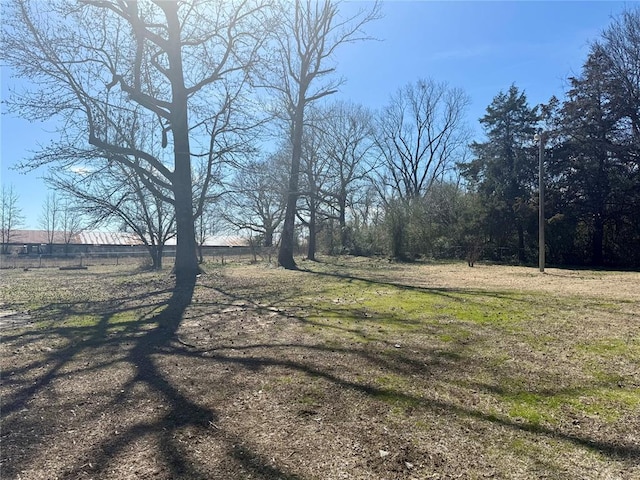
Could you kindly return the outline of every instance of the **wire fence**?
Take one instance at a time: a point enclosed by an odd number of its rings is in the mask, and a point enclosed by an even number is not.
[[[21,269],[50,268],[77,269],[100,265],[107,266],[148,266],[152,264],[150,255],[144,249],[134,251],[113,251],[89,252],[65,254],[21,254],[13,253],[0,255],[0,269],[16,268]],[[272,263],[277,262],[277,250],[273,247],[209,247],[202,250],[202,261],[206,263],[248,262],[253,263],[257,262]],[[517,253],[514,249],[504,248],[481,248],[477,253],[477,259],[509,263],[517,261]],[[445,248],[434,249],[428,257],[437,260],[461,260],[468,259],[468,250],[461,246],[450,246]],[[175,260],[175,250],[168,250],[163,253],[163,267],[173,267]],[[295,255],[302,255],[306,253],[303,248],[296,248]]]
[[[151,265],[151,257],[146,251],[124,252],[106,251],[104,252],[95,252],[64,254],[6,254],[0,255],[0,268],[4,269],[13,268],[24,269],[47,268],[77,269],[95,266],[112,266]],[[207,263],[248,262],[273,262],[275,258],[274,250],[270,248],[230,247],[206,248],[202,253],[202,260]],[[175,261],[175,251],[170,250],[163,253],[163,267],[172,267]]]
[[[143,264],[150,261],[149,256],[139,253],[105,252],[102,253],[60,254],[2,255],[0,258],[0,268],[20,268],[24,269],[41,268],[82,268],[94,265],[122,265]]]

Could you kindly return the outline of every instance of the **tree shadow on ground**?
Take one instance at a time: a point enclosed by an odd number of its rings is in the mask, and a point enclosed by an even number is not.
[[[299,372],[314,378],[322,378],[334,385],[361,393],[374,399],[393,399],[393,402],[415,406],[430,410],[437,414],[458,416],[477,419],[514,430],[532,433],[556,440],[566,441],[604,455],[613,459],[636,461],[640,458],[640,445],[617,443],[602,441],[586,436],[568,433],[551,427],[514,420],[504,415],[486,413],[480,410],[460,406],[444,400],[425,399],[396,388],[375,386],[365,381],[361,382],[346,380],[327,366],[321,368],[316,365],[281,358],[281,350],[288,347],[299,348],[299,345],[287,345],[279,344],[273,345],[263,344],[243,347],[234,347],[234,350],[252,350],[263,351],[272,349],[274,353],[270,356],[249,355],[241,357],[228,355],[219,350],[205,352],[192,350],[184,347],[175,350],[173,354],[201,358],[214,358],[218,362],[244,366],[251,371],[259,371],[267,367],[282,367],[289,371]],[[364,352],[356,352],[370,361],[374,361],[381,367],[403,374],[421,369],[424,374],[425,363],[418,364],[411,360],[406,365],[404,362],[394,365],[384,359],[377,358]],[[336,353],[337,348],[312,346],[304,346],[307,351],[319,350],[329,353]],[[566,392],[563,389],[545,392],[550,395],[558,395]],[[353,350],[344,350],[340,353],[354,354]],[[437,366],[437,359],[432,366]],[[398,370],[398,365],[403,367]]]
[[[556,440],[568,442],[614,459],[635,462],[640,456],[640,446],[621,442],[606,441],[548,426],[516,420],[505,415],[493,414],[443,401],[425,400],[397,389],[373,386],[367,383],[348,381],[335,374],[330,368],[282,359],[275,352],[273,356],[248,356],[240,358],[215,351],[215,361],[241,364],[254,371],[269,366],[276,366],[299,372],[315,377],[323,378],[335,385],[365,394],[374,398],[393,398],[412,405],[420,405],[441,413],[477,419],[514,430],[532,433]],[[418,286],[336,272],[325,272],[308,269],[299,269],[298,272],[321,277],[331,277],[347,281],[354,281],[438,295],[454,300],[459,300],[459,294],[463,294],[467,300],[476,296],[488,296],[513,301],[530,302],[510,293],[460,288],[434,288]],[[362,349],[338,352],[355,355],[382,368],[404,375],[417,372],[424,367],[424,363],[417,362],[409,356],[392,363],[388,357],[376,356]],[[218,292],[230,298],[235,302],[241,301],[245,304],[260,311],[264,310],[265,306],[253,296],[239,294],[216,287]],[[301,347],[301,345],[261,344],[262,345],[234,346],[234,349],[263,350]],[[548,396],[555,396],[580,391],[585,391],[586,387],[580,389],[559,387],[558,389],[548,389],[537,393]],[[313,324],[313,321],[282,309],[279,314],[306,324]],[[320,350],[333,353],[340,349],[315,345],[303,345],[306,350]],[[332,316],[345,313],[338,307],[332,308],[323,307],[323,312]],[[355,330],[334,325],[330,326],[323,325],[323,327],[343,331],[347,333],[359,333]],[[440,362],[438,352],[431,352],[433,357],[430,365],[435,368]],[[393,315],[379,319],[383,323],[395,320]],[[606,383],[594,385],[589,388],[606,387]],[[183,354],[190,355],[195,353],[185,348]],[[278,302],[272,301],[270,307],[276,307]],[[278,300],[287,299],[286,295]]]
[[[60,478],[76,479],[86,477],[111,478],[112,467],[120,462],[119,458],[139,440],[152,437],[155,443],[156,455],[165,464],[161,466],[163,478],[205,480],[213,478],[211,473],[192,460],[188,446],[179,441],[177,432],[190,428],[195,432],[217,437],[226,447],[228,457],[234,459],[237,466],[231,468],[251,473],[252,478],[295,480],[299,478],[272,466],[268,459],[244,446],[244,440],[221,430],[216,425],[218,414],[213,409],[202,406],[181,391],[160,368],[155,357],[172,352],[177,338],[176,334],[185,313],[192,301],[196,279],[191,283],[173,289],[169,300],[160,300],[154,305],[162,311],[146,318],[142,317],[130,322],[115,335],[108,334],[110,320],[129,309],[115,307],[116,303],[125,304],[134,297],[123,297],[120,302],[112,301],[97,323],[89,326],[63,326],[47,328],[32,334],[35,339],[58,336],[67,340],[66,345],[59,349],[52,349],[43,359],[12,370],[11,377],[16,378],[45,370],[33,381],[14,380],[12,395],[4,399],[2,406],[3,432],[23,433],[19,447],[23,454],[20,460],[6,458],[1,462],[4,477],[17,479],[21,470],[30,463],[30,455],[36,455],[41,446],[38,432],[50,433],[59,428],[54,419],[30,415],[29,406],[35,398],[49,395],[52,384],[68,375],[81,373],[72,363],[77,362],[80,355],[90,353],[92,348],[117,347],[125,343],[131,344],[124,354],[110,361],[100,361],[97,365],[87,363],[82,372],[96,375],[93,381],[99,384],[99,375],[115,364],[124,362],[133,367],[134,373],[118,392],[105,392],[108,404],[96,402],[100,406],[87,416],[91,422],[108,410],[113,411],[127,408],[127,400],[135,396],[133,392],[143,390],[164,408],[164,415],[154,420],[144,419],[127,426],[114,424],[115,435],[100,439],[89,451],[77,457],[75,466],[69,466]],[[74,304],[56,305],[55,314],[57,321],[77,312]],[[30,335],[22,332],[11,337],[14,342],[25,344]],[[57,407],[73,412],[74,404],[68,402]],[[160,291],[147,294],[152,298],[167,291]],[[141,309],[138,304],[132,311]],[[84,403],[89,406],[91,399]]]
[[[285,372],[300,373],[306,377],[318,378],[337,388],[357,393],[377,402],[391,399],[428,411],[432,414],[473,419],[515,431],[527,432],[580,446],[614,459],[629,461],[640,458],[640,448],[636,445],[607,442],[555,428],[518,422],[504,415],[494,415],[470,406],[462,406],[446,399],[426,399],[395,386],[379,386],[367,380],[344,376],[332,361],[339,355],[356,358],[383,371],[405,376],[424,373],[425,361],[417,362],[415,356],[399,351],[392,358],[363,348],[333,347],[306,342],[235,344],[224,338],[214,349],[188,344],[178,338],[178,331],[192,303],[196,283],[181,289],[173,289],[170,298],[158,297],[149,302],[163,309],[151,316],[142,316],[127,325],[114,336],[109,335],[109,323],[115,314],[127,309],[110,307],[93,327],[61,327],[47,330],[70,340],[67,345],[48,354],[46,359],[21,371],[47,369],[33,383],[25,382],[17,395],[9,399],[2,411],[4,416],[12,414],[4,426],[5,430],[31,427],[40,420],[31,418],[30,425],[21,418],[20,412],[33,397],[45,391],[53,381],[66,373],[67,366],[81,354],[96,347],[131,343],[116,361],[128,364],[133,371],[121,388],[121,393],[110,396],[112,408],[129,408],[126,403],[141,389],[166,408],[157,418],[143,418],[123,427],[116,436],[103,438],[64,473],[63,478],[71,479],[89,477],[110,478],[110,467],[126,458],[127,451],[142,439],[153,437],[156,452],[163,462],[163,478],[211,479],[216,478],[300,479],[295,475],[275,466],[265,455],[247,447],[246,439],[219,427],[220,412],[183,392],[179,383],[171,378],[158,362],[159,357],[202,361],[210,371],[226,365],[240,367],[247,375],[275,367]],[[223,446],[224,461],[234,463],[218,476],[193,459],[190,446],[182,443],[178,437],[186,428],[198,435],[213,438]],[[261,316],[267,311],[262,294],[249,295],[216,286],[212,288],[223,297],[199,306],[202,321],[212,314],[223,314],[225,308],[241,303],[240,308]],[[425,348],[423,353],[431,358],[426,368],[436,370],[442,379],[465,366],[455,362],[442,362],[438,354]],[[309,324],[309,320],[282,307],[275,310],[286,320]],[[102,360],[100,365],[88,365],[85,370],[98,375],[111,365],[112,360]],[[3,473],[16,479],[21,464],[10,462]],[[377,283],[368,278],[323,273],[340,278]],[[284,292],[282,297],[270,303],[273,307],[291,297]],[[418,288],[385,282],[386,285],[402,288]],[[282,354],[295,350],[296,356]],[[28,463],[29,459],[24,457],[20,463]],[[313,359],[316,352],[322,357]]]

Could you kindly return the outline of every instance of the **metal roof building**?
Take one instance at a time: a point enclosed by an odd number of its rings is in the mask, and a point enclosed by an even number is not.
[[[86,231],[72,236],[69,242],[65,242],[65,236],[63,232],[53,232],[53,244],[62,245],[66,243],[77,245],[125,245],[129,246],[138,245],[143,244],[136,236],[129,233],[117,232],[108,232]],[[47,232],[43,230],[16,230],[11,233],[10,244],[49,244],[49,237]]]
[[[135,235],[130,233],[121,232],[84,231],[71,237],[70,245],[110,246],[132,246],[143,245],[143,242]],[[15,245],[45,245],[49,243],[47,232],[43,230],[16,230],[11,232],[10,244]],[[248,246],[249,242],[246,238],[238,236],[212,236],[207,237],[203,245],[209,247],[235,247]],[[58,245],[64,245],[66,243],[63,232],[54,232],[53,239],[53,244]],[[166,242],[166,246],[176,246],[176,241],[175,237]]]

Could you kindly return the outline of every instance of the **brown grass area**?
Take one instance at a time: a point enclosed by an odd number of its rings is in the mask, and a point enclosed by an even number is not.
[[[124,270],[122,266],[70,272],[43,270],[4,270],[0,285],[5,310],[28,312],[33,323],[1,330],[2,407],[1,478],[30,479],[384,479],[578,478],[631,479],[640,478],[640,273],[548,269],[544,275],[531,268],[456,264],[400,264],[342,257],[319,263],[302,262],[305,271],[291,272],[260,265],[209,266],[209,273],[199,278],[193,292],[174,292],[169,274]]]

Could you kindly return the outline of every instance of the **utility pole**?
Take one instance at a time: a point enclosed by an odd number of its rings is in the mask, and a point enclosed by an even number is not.
[[[544,208],[544,167],[543,163],[544,157],[545,139],[544,132],[540,131],[534,138],[539,143],[539,271],[544,273],[545,263],[545,241]]]

